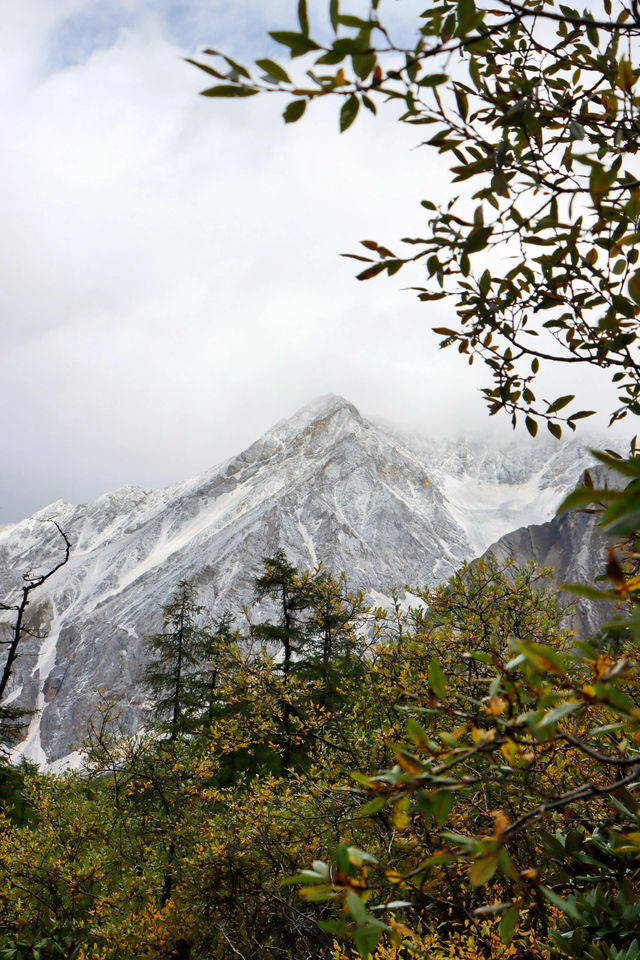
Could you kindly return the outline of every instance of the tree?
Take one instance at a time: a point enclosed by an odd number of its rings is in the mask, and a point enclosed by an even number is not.
[[[592,412],[572,408],[573,393],[543,400],[534,393],[536,377],[545,364],[590,365],[605,371],[616,385],[618,398],[610,421],[640,412],[640,361],[638,357],[640,182],[633,161],[638,149],[640,97],[634,92],[640,71],[640,15],[637,4],[602,0],[602,7],[581,12],[554,0],[435,0],[416,18],[414,43],[398,46],[384,22],[383,0],[372,0],[367,17],[354,16],[333,0],[328,5],[334,38],[312,34],[306,0],[299,0],[300,31],[273,31],[270,36],[295,59],[304,59],[309,69],[291,76],[279,62],[257,59],[258,74],[210,49],[203,52],[214,62],[190,61],[220,82],[202,91],[206,97],[242,97],[280,93],[290,98],[283,115],[286,123],[299,121],[308,105],[329,95],[340,100],[340,129],[345,132],[355,121],[361,106],[376,114],[376,101],[393,101],[400,109],[400,121],[417,127],[422,143],[447,158],[454,188],[465,192],[444,202],[422,199],[427,219],[424,236],[404,238],[404,252],[395,253],[377,240],[363,240],[364,251],[353,256],[366,264],[357,277],[364,281],[420,262],[428,275],[414,287],[422,301],[446,300],[454,303],[458,324],[437,328],[441,348],[454,346],[470,364],[477,358],[486,365],[490,380],[484,391],[490,414],[507,411],[514,427],[520,414],[534,436],[542,420],[556,438]]]
[[[10,625],[8,639],[0,640],[0,645],[7,648],[5,660],[0,675],[0,752],[6,752],[7,747],[14,743],[19,738],[25,716],[25,711],[2,702],[18,656],[20,647],[26,637],[35,635],[26,622],[27,609],[34,593],[62,567],[69,561],[71,545],[66,535],[55,520],[51,521],[64,543],[64,554],[61,560],[44,573],[34,573],[29,569],[22,577],[23,583],[19,590],[20,598],[13,602],[0,601],[0,612],[11,613],[15,617]]]
[[[300,615],[309,605],[309,600],[305,589],[301,589],[301,585],[296,568],[291,565],[283,551],[279,550],[271,557],[264,558],[264,573],[255,580],[255,593],[257,601],[268,597],[278,603],[278,622],[274,624],[270,620],[255,627],[256,636],[268,643],[281,645],[282,651],[281,671],[283,682],[281,709],[283,732],[282,763],[284,771],[290,771],[292,764],[292,705],[290,687],[294,660],[297,654],[301,654],[304,646],[304,630]]]
[[[197,623],[202,619],[203,607],[196,602],[194,585],[186,581],[181,581],[173,598],[163,609],[164,631],[150,638],[147,643],[152,657],[145,673],[145,680],[152,698],[150,710],[160,731],[168,734],[172,742],[181,734],[192,731],[213,717],[217,698],[216,691],[221,658],[224,650],[231,642],[231,624],[228,616],[223,616],[214,628]]]

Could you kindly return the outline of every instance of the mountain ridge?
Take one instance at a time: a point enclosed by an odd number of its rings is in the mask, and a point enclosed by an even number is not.
[[[587,450],[578,444],[516,449],[491,454],[482,444],[443,442],[404,436],[367,420],[346,399],[332,394],[319,398],[278,423],[241,453],[190,479],[154,491],[127,485],[79,506],[59,501],[0,531],[0,597],[9,595],[28,565],[46,568],[59,548],[53,528],[43,535],[48,518],[58,521],[73,543],[71,558],[35,599],[30,615],[43,637],[26,644],[9,694],[17,702],[39,711],[19,752],[40,763],[59,759],[78,745],[102,687],[122,704],[122,728],[131,733],[140,724],[143,697],[139,683],[144,664],[144,637],[159,630],[161,610],[181,579],[194,580],[206,609],[215,615],[252,599],[252,583],[264,558],[282,546],[297,566],[345,570],[353,586],[382,593],[401,583],[442,583],[463,561],[477,556],[500,536],[523,524],[518,519],[548,520],[563,495],[573,487],[590,458]]]

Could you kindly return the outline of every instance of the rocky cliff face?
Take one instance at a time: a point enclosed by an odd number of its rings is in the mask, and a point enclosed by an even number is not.
[[[549,583],[559,588],[568,583],[594,584],[595,578],[605,573],[609,540],[601,534],[596,516],[581,512],[571,511],[554,517],[546,523],[524,526],[502,537],[486,551],[500,561],[512,558],[521,564],[533,558],[539,566],[550,566],[552,570]],[[561,602],[567,605],[566,623],[582,636],[593,635],[606,623],[620,615],[612,605],[577,597],[569,592],[562,591]],[[620,480],[597,469],[592,471],[597,486],[603,486],[606,480],[612,487]]]
[[[585,449],[571,444],[550,447],[529,443],[490,453],[479,443],[436,443],[408,438],[363,419],[355,408],[340,397],[331,396],[315,402],[279,424],[241,454],[198,477],[156,492],[127,486],[80,507],[58,501],[24,521],[0,528],[0,597],[12,598],[26,569],[47,569],[61,547],[49,519],[55,518],[72,542],[71,560],[35,596],[29,613],[36,637],[24,645],[8,697],[38,711],[19,752],[40,763],[64,757],[78,746],[101,691],[120,705],[124,730],[133,731],[139,725],[143,695],[139,685],[144,656],[144,638],[159,629],[161,610],[182,578],[196,582],[202,603],[214,614],[252,600],[252,583],[264,557],[281,547],[301,568],[322,564],[328,569],[346,572],[352,585],[383,595],[397,584],[442,582],[465,560],[481,554],[494,540],[524,523],[548,521],[563,495],[574,486],[589,457]],[[519,555],[528,552],[523,533],[517,545]]]

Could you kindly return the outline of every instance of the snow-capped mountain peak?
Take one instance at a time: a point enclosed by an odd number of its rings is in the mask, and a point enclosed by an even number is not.
[[[253,595],[252,582],[266,557],[281,547],[298,566],[345,570],[354,587],[383,592],[403,583],[434,583],[446,579],[464,560],[478,555],[494,540],[518,526],[549,519],[563,495],[574,486],[590,455],[577,444],[512,446],[493,453],[474,441],[441,443],[408,437],[366,419],[344,398],[332,394],[312,402],[271,429],[244,452],[194,478],[157,491],[125,486],[78,507],[59,500],[19,523],[0,528],[0,597],[11,597],[28,567],[46,569],[60,553],[60,541],[48,519],[56,519],[73,545],[70,561],[36,595],[30,612],[42,638],[26,643],[9,694],[15,701],[38,710],[20,752],[41,763],[64,756],[77,747],[101,691],[121,704],[123,729],[136,729],[144,696],[139,683],[145,655],[144,638],[158,630],[162,610],[181,579],[195,581],[203,602],[213,613],[236,609]]]

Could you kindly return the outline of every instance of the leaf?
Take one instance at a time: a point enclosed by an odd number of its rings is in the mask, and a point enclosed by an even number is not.
[[[514,905],[508,909],[501,919],[499,927],[499,934],[502,940],[507,946],[511,943],[519,917],[519,911],[518,907]]]
[[[354,943],[362,958],[366,958],[370,957],[376,947],[379,935],[379,929],[370,924],[353,932],[353,937]]]
[[[394,808],[393,815],[393,825],[399,830],[405,829],[408,825],[411,819],[410,810],[410,797],[405,795],[398,800]]]
[[[298,5],[298,17],[301,29],[304,35],[308,36],[309,32],[309,24],[307,6],[306,0],[299,0]]]
[[[582,918],[575,904],[575,897],[570,900],[565,900],[548,887],[540,885],[540,889],[545,897],[550,903],[575,920],[580,921]]]
[[[463,121],[467,119],[469,105],[468,102],[468,98],[465,92],[457,86],[454,86],[454,92],[458,111]]]
[[[358,816],[370,816],[376,813],[385,806],[386,802],[385,797],[375,797],[369,801],[362,807],[358,811]]]
[[[637,304],[640,304],[640,271],[636,271],[629,280],[628,285],[628,290],[630,295]]]
[[[303,33],[298,33],[290,31],[274,31],[269,34],[276,43],[289,47],[292,58],[299,56],[311,51],[321,49],[316,43]]]
[[[341,133],[347,130],[355,120],[359,110],[359,99],[353,94],[351,94],[342,106],[340,113],[340,131]],[[359,277],[359,279],[366,279],[363,277]]]
[[[606,600],[618,599],[618,596],[612,591],[601,591],[594,587],[585,584],[577,583],[567,583],[561,585],[561,589],[579,596],[599,601]]]
[[[338,17],[338,22],[342,25],[358,30],[365,29],[371,26],[371,23],[353,15],[343,15]]]
[[[536,421],[531,417],[526,415],[525,420],[525,424],[528,431],[531,436],[535,437],[538,431],[538,425]]]
[[[464,253],[469,254],[478,252],[486,247],[489,239],[493,231],[493,227],[487,227],[481,226],[471,231],[464,245]]]
[[[376,65],[376,56],[372,53],[367,53],[365,54],[354,54],[352,57],[352,62],[355,74],[362,80],[365,80],[374,69]]]
[[[448,79],[448,74],[433,74],[424,77],[418,82],[418,86],[423,87],[434,87],[445,83]]]
[[[438,823],[439,829],[443,827],[447,820],[454,804],[454,794],[450,791],[437,791],[431,798],[432,813]]]
[[[572,401],[575,397],[575,395],[566,395],[558,398],[552,403],[548,405],[546,413],[554,413],[562,409]]]
[[[335,34],[338,30],[339,6],[339,0],[330,0],[329,8],[329,12],[330,20]]]
[[[558,514],[567,510],[608,500],[616,499],[620,496],[619,492],[611,489],[591,489],[582,487],[572,491],[562,502],[557,509]]]
[[[278,81],[290,83],[291,81],[285,70],[278,64],[274,61],[269,59],[256,60],[256,64],[269,76]]]
[[[547,713],[545,715],[538,725],[541,727],[549,725],[557,722],[557,721],[583,707],[582,701],[574,701],[572,702],[564,702],[555,707]]]
[[[497,868],[498,862],[498,856],[496,852],[492,852],[484,855],[473,862],[470,871],[470,882],[472,886],[479,886],[488,882],[494,874]]]
[[[436,658],[432,658],[429,664],[428,671],[428,677],[430,686],[438,699],[442,701],[446,696],[446,682],[440,664]]]
[[[386,269],[386,264],[383,260],[382,262],[375,263],[372,267],[368,268],[357,275],[357,279],[362,281],[370,279]]]
[[[190,58],[186,57],[185,56],[184,60],[202,70],[208,74],[213,76],[221,80],[227,79],[224,74],[221,73],[215,69],[208,66],[209,65],[202,64]]]
[[[636,498],[635,505],[629,497],[627,510],[623,512],[616,511],[616,516],[611,516],[609,512],[618,504],[614,503],[604,512],[601,524],[602,531],[609,536],[614,536],[632,534],[640,529],[640,504]]]
[[[412,742],[418,746],[427,746],[431,739],[426,731],[415,719],[410,717],[407,721],[407,733]]]
[[[352,890],[347,890],[346,905],[349,912],[352,917],[357,923],[362,924],[366,923],[367,919],[367,912],[365,906],[359,896]]]
[[[252,96],[259,92],[255,89],[239,85],[220,85],[201,91],[201,96],[212,97],[216,97],[235,98]]]
[[[304,113],[306,108],[306,101],[302,99],[290,101],[283,113],[283,116],[285,123],[293,123],[300,119]]]
[[[559,424],[555,423],[551,421],[547,421],[547,427],[550,433],[557,439],[561,439],[562,434],[562,430]]]

